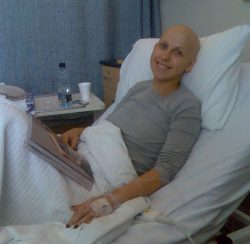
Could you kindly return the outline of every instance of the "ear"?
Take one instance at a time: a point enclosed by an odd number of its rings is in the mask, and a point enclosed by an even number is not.
[[[189,73],[191,71],[195,64],[197,59],[196,58],[192,60],[190,64],[189,64],[185,70],[185,73]]]

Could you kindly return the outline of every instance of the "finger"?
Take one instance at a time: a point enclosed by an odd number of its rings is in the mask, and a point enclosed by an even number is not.
[[[73,149],[77,149],[77,146],[79,139],[77,136],[75,136],[71,138],[70,145]]]
[[[68,133],[65,133],[61,135],[61,139],[64,144],[68,144],[69,142],[69,138],[67,134]]]
[[[87,221],[86,220],[86,224],[90,224],[94,219],[96,217],[93,217],[93,218]]]
[[[92,222],[92,221],[95,217],[94,213],[92,212],[90,212],[82,218],[77,222],[73,225],[76,226],[77,226],[76,228],[81,225],[81,224],[88,223]]]
[[[76,211],[78,208],[76,205],[75,206],[71,206],[70,208],[72,211]]]
[[[78,204],[70,206],[70,208],[72,211],[76,211],[81,207],[83,207],[83,204]],[[84,206],[87,207],[86,203],[84,203]]]
[[[70,226],[75,225],[90,212],[89,209],[85,208],[82,208],[80,209],[76,211],[75,210],[70,220],[67,225]]]

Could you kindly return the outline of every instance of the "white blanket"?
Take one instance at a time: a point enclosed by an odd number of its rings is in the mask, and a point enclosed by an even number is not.
[[[80,153],[85,155],[89,161],[93,170],[95,179],[95,183],[91,191],[89,192],[70,179],[62,175],[54,168],[42,159],[32,153],[25,147],[25,143],[28,126],[28,117],[26,113],[18,108],[16,105],[5,99],[0,99],[0,109],[1,113],[0,124],[0,209],[0,225],[10,227],[0,228],[0,241],[14,240],[18,241],[25,240],[30,240],[29,244],[42,239],[44,244],[45,235],[53,244],[53,237],[57,242],[63,238],[66,244],[70,239],[70,243],[74,243],[79,237],[81,232],[65,229],[64,227],[71,215],[70,206],[74,204],[82,202],[90,197],[110,190],[114,187],[125,183],[137,176],[129,158],[118,128],[113,128],[111,123],[105,121],[99,125],[88,129],[81,137],[82,141],[79,146]],[[139,198],[122,207],[126,209],[126,213],[124,216],[124,209],[121,208],[117,218],[113,216],[113,224],[115,219],[120,223],[131,221],[134,216],[144,209],[147,205],[143,199]],[[107,225],[103,225],[103,219],[101,226],[106,228],[99,228],[99,233],[103,236],[105,232],[108,232]],[[91,235],[98,239],[98,232],[92,231],[95,235]],[[124,171],[121,171],[121,167],[120,162]],[[98,226],[98,221],[94,221]],[[25,226],[15,226],[17,225],[27,225]],[[115,175],[118,171],[118,177]],[[94,136],[98,133],[98,137]]]

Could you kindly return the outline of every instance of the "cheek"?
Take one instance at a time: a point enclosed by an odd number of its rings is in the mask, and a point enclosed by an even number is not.
[[[183,65],[183,61],[179,58],[174,56],[172,56],[171,60],[172,64],[173,64],[178,67],[181,67]]]
[[[178,59],[174,59],[173,58],[172,63],[176,68],[177,69],[181,71],[181,70],[184,71],[187,66],[188,65],[184,62]]]
[[[151,55],[150,62],[151,70],[154,71],[156,63],[155,59],[154,61],[154,57],[155,56]]]

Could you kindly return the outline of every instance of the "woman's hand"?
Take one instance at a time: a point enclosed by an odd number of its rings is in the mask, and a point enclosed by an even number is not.
[[[66,226],[67,228],[73,226],[74,228],[78,228],[81,224],[86,223],[88,224],[92,222],[93,219],[99,217],[107,215],[113,213],[115,209],[119,207],[120,206],[120,202],[118,200],[114,195],[110,194],[105,194],[107,195],[103,195],[96,197],[91,198],[87,201],[81,204],[77,205],[71,207],[73,214],[69,222]]]
[[[91,198],[87,201],[81,204],[71,207],[73,213],[72,217],[66,227],[70,227],[72,226],[75,228],[84,223],[91,223],[94,218],[100,217],[105,215],[110,214],[123,203],[131,199],[135,198],[139,196],[147,196],[151,194],[160,188],[163,184],[159,174],[156,170],[152,169],[142,175],[128,183],[120,187],[115,189],[110,193],[105,194],[100,196]]]
[[[79,138],[84,129],[85,128],[73,128],[75,129],[71,129],[66,132],[65,133],[61,135],[61,139],[64,144],[68,144],[69,146],[75,150],[77,149],[78,141],[79,143]]]

